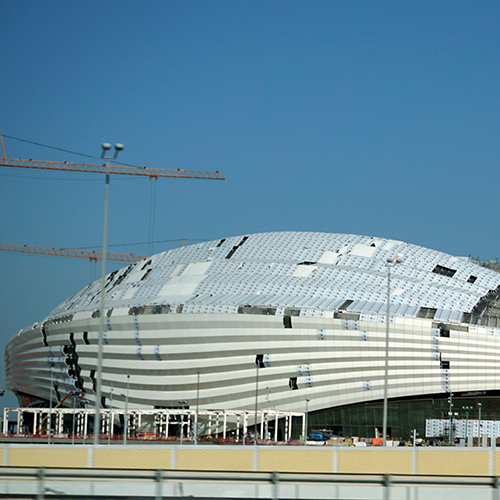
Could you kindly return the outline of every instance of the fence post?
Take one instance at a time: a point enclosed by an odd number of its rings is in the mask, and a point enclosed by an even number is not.
[[[492,437],[491,439],[490,458],[490,474],[491,476],[495,475],[495,462],[496,442],[496,437]]]
[[[258,455],[259,451],[258,450],[258,446],[254,446],[253,449],[253,470],[254,472],[258,472],[259,471],[258,464]],[[257,439],[255,435],[255,440]]]
[[[492,479],[492,499],[494,500],[498,500],[499,480],[498,476],[494,476]]]
[[[44,467],[40,467],[37,474],[38,478],[38,489],[37,500],[43,500],[45,495],[44,496],[45,491],[44,480],[45,473],[45,469]]]
[[[384,476],[383,482],[384,490],[384,500],[389,500],[390,498],[391,474],[387,474],[385,475]]]
[[[157,482],[156,493],[156,499],[158,500],[162,500],[162,491],[163,471],[161,470],[157,470],[155,474],[155,481]]]
[[[279,496],[278,488],[279,484],[279,473],[273,471],[271,479],[272,483],[272,496],[273,500],[278,500]]]

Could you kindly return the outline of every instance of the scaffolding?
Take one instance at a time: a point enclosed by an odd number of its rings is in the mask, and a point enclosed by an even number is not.
[[[281,419],[285,425],[280,441],[290,441],[292,437],[292,426],[293,418],[301,418],[302,435],[305,435],[305,413],[265,409],[257,411],[257,418],[254,410],[208,410],[178,409],[133,409],[103,408],[99,434],[115,439],[123,436],[124,428],[127,428],[127,438],[142,440],[175,440],[182,435],[185,440],[228,440],[238,443],[254,437],[255,427],[257,427],[257,434],[261,441],[279,442],[278,423]],[[4,408],[3,434],[21,437],[49,435],[49,426],[51,435],[62,438],[72,436],[85,440],[94,434],[93,429],[95,408]],[[9,434],[9,416],[12,412],[16,414],[16,422],[15,431]],[[125,419],[128,425],[124,426]]]

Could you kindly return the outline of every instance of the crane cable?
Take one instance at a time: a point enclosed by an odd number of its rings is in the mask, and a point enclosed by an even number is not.
[[[93,159],[102,160],[101,156],[95,156],[87,154],[77,152],[69,150],[32,141],[18,138],[4,134],[1,134],[3,137],[34,145],[67,153],[79,156]],[[120,164],[120,165],[137,168],[144,168],[143,166],[139,166],[116,161],[109,160],[110,163]]]
[[[149,227],[149,255],[153,255],[154,239],[155,218],[156,210],[156,196],[157,178],[150,178],[150,204]]]

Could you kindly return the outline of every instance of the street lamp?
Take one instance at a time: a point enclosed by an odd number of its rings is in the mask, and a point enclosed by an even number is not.
[[[413,447],[417,446],[416,445],[416,441],[417,437],[416,437],[418,434],[416,429],[413,429]]]
[[[306,404],[305,423],[305,432],[304,441],[304,445],[307,445],[308,431],[308,404],[310,400],[309,398],[306,398]]]
[[[85,412],[84,411],[83,418],[80,417],[81,423],[82,436],[83,440],[83,445],[85,445],[86,436],[87,432],[87,413]],[[87,409],[89,404],[89,400],[85,399],[81,399],[80,406],[82,408],[85,410]]]
[[[183,442],[183,424],[184,410],[184,406],[188,404],[189,403],[185,400],[179,400],[178,402],[181,406],[182,410],[181,414],[180,431],[180,443],[182,446]]]
[[[72,445],[74,445],[75,441],[75,423],[76,403],[76,399],[78,396],[73,392],[72,396],[73,400],[73,412],[72,431]]]
[[[466,414],[466,421],[465,436],[465,440],[467,444],[468,430],[468,418],[469,410],[470,412],[473,408],[469,406],[462,407]]]
[[[110,445],[111,434],[111,430],[112,428],[111,424],[113,417],[112,409],[113,395],[113,382],[111,382],[110,387],[110,409],[108,419],[108,445]]]
[[[480,442],[482,437],[481,426],[481,417],[482,403],[480,402],[478,402],[478,422],[479,430],[478,428],[479,438],[479,442]]]
[[[255,358],[256,372],[256,380],[255,403],[255,424],[254,441],[254,445],[257,446],[258,430],[257,431],[258,423],[258,394],[259,372],[259,368],[264,368],[270,366],[270,358],[269,354],[257,354]],[[244,445],[244,439],[243,442]]]
[[[101,411],[100,413],[101,399],[102,371],[102,357],[104,329],[105,289],[106,261],[107,243],[108,221],[109,191],[110,176],[109,171],[109,161],[117,158],[119,152],[124,149],[123,143],[114,145],[115,151],[113,157],[105,154],[112,146],[108,143],[103,143],[101,158],[106,160],[105,200],[104,207],[103,240],[102,256],[101,279],[100,314],[98,346],[97,371],[96,408],[94,427],[94,447],[99,443],[99,439],[101,419]]]
[[[269,433],[269,387],[266,387],[266,416],[265,435],[265,439],[266,443],[268,441]]]
[[[50,395],[49,412],[49,416],[48,435],[48,444],[50,445],[51,438],[52,420],[52,407],[53,379],[53,367],[51,366],[50,372],[51,370],[50,389]]]
[[[194,445],[197,445],[197,441],[198,423],[199,402],[199,389],[200,377],[200,373],[198,370],[197,375],[197,391],[196,410],[195,419],[194,440]]]
[[[258,412],[258,391],[259,371],[259,367],[260,363],[257,357],[256,360],[256,382],[255,403],[255,420],[254,441],[254,446],[257,446],[257,432]]]
[[[128,410],[129,390],[129,385],[130,375],[127,375],[127,387],[126,391],[125,410],[124,429],[124,433],[123,444],[125,445],[127,444],[128,424]]]
[[[450,419],[450,445],[453,446],[453,420],[458,417],[459,413],[457,412],[448,412],[448,415]]]
[[[391,296],[390,288],[391,272],[391,268],[402,262],[401,255],[396,253],[391,259],[387,259],[386,263],[387,269],[387,299],[386,322],[386,334],[385,357],[385,366],[384,389],[383,419],[383,446],[386,446],[387,428],[388,404],[388,374],[389,352],[389,331]]]

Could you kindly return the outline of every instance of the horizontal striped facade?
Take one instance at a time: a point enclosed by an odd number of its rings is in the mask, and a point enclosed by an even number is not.
[[[178,407],[181,399],[205,409],[251,409],[255,403],[256,357],[259,364],[259,404],[291,411],[304,411],[307,398],[309,411],[383,399],[384,381],[388,260],[400,253],[403,262],[391,267],[389,370],[389,398],[397,399],[422,395],[455,392],[494,391],[499,389],[500,330],[489,313],[495,303],[500,275],[473,262],[406,243],[357,235],[288,232],[248,235],[193,245],[161,253],[108,275],[105,290],[105,329],[103,339],[102,395],[106,406],[124,407],[128,380],[130,407]],[[94,406],[100,311],[100,281],[91,284],[61,304],[42,321],[18,333],[6,347],[6,388],[22,397],[48,401],[52,384],[56,399],[62,399],[70,390],[83,389],[86,399]]]

